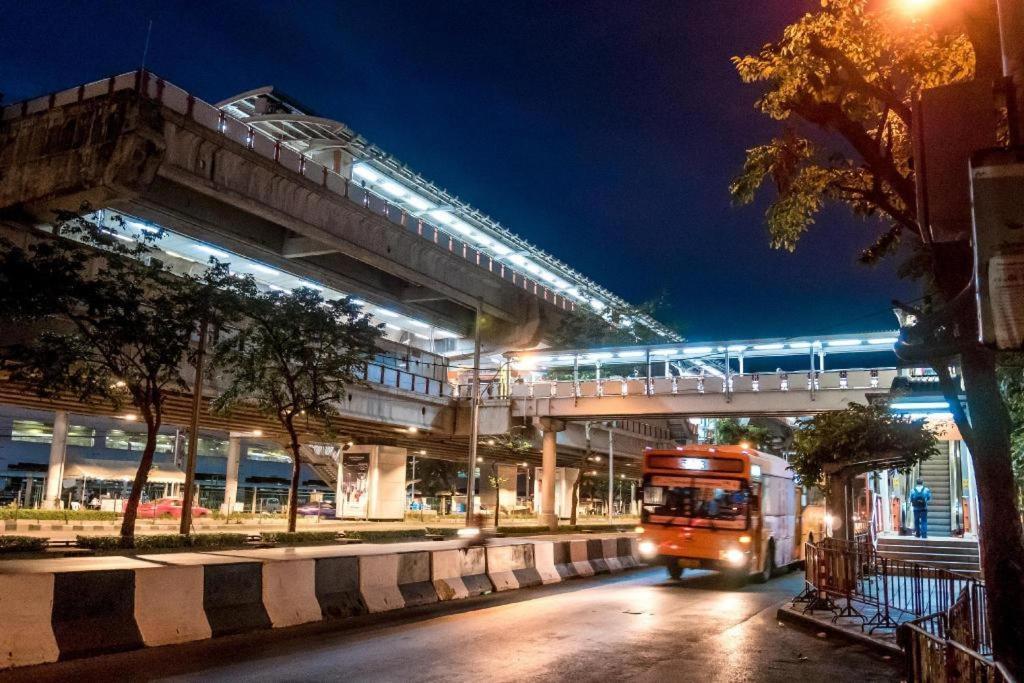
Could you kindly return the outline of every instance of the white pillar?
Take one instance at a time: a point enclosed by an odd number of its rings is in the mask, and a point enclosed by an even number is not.
[[[565,430],[565,422],[549,418],[542,418],[540,422],[543,431],[542,446],[542,472],[540,522],[552,530],[556,530],[558,526],[558,518],[555,508],[555,493],[557,458],[557,432]]]
[[[221,510],[223,514],[231,514],[234,510],[234,506],[237,498],[238,480],[238,474],[240,461],[241,447],[241,437],[232,435],[229,435],[225,481],[225,487],[224,500]]]
[[[66,453],[68,425],[68,415],[66,411],[56,411],[54,416],[53,435],[50,449],[45,494],[43,507],[49,509],[59,509],[60,501]]]

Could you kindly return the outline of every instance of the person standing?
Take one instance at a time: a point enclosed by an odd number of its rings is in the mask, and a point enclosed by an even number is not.
[[[918,478],[914,487],[910,495],[910,501],[912,505],[914,513],[914,520],[915,536],[921,538],[927,539],[927,506],[931,498],[931,491],[924,483],[923,479]]]

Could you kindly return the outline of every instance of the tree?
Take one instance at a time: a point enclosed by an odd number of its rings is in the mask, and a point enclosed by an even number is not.
[[[479,444],[494,449],[502,455],[510,459],[517,461],[534,451],[533,441],[525,435],[526,427],[518,426],[503,434],[488,437]],[[499,522],[500,500],[500,486],[508,482],[507,477],[499,477],[497,469],[497,463],[492,463],[492,473],[488,478],[489,484],[495,489],[495,529]]]
[[[551,348],[592,348],[606,346],[652,343],[662,341],[657,336],[645,327],[637,325],[626,326],[624,316],[617,311],[599,314],[582,306],[575,310],[564,313],[557,327],[548,340]],[[662,292],[658,297],[642,303],[635,307],[636,312],[653,317],[662,313],[669,309],[667,292]]]
[[[772,446],[773,438],[769,429],[750,424],[742,424],[731,418],[718,419],[715,426],[715,443],[722,444],[738,445],[746,443],[758,450],[767,450]]]
[[[1000,369],[1000,377],[1001,391],[1010,414],[1012,426],[1011,439],[1014,479],[1017,487],[1018,505],[1024,503],[1024,356],[1019,355],[1011,361],[1003,363]]]
[[[215,366],[229,374],[227,386],[214,402],[215,410],[226,411],[239,404],[251,405],[279,422],[287,434],[293,462],[289,493],[288,530],[295,531],[301,463],[300,432],[308,430],[311,421],[318,421],[326,433],[331,434],[339,405],[345,401],[345,386],[360,382],[359,371],[373,354],[381,332],[350,298],[326,301],[314,288],[300,288],[290,292],[260,291],[251,277],[235,282],[233,287],[243,318],[236,333],[217,344],[213,356]]]
[[[907,244],[912,255],[900,266],[903,274],[924,279],[934,304],[914,313],[929,323],[920,329],[936,334],[916,340],[919,357],[935,369],[959,430],[973,456],[980,500],[982,563],[995,656],[1019,677],[1024,671],[1024,631],[1018,627],[1019,614],[1024,612],[1024,535],[1013,489],[1009,414],[999,392],[995,354],[978,345],[973,307],[961,305],[970,270],[970,249],[964,243],[936,247],[918,220],[912,161],[912,101],[922,89],[979,77],[991,79],[997,72],[992,0],[970,0],[962,22],[939,33],[925,22],[908,22],[871,8],[871,0],[822,0],[822,7],[784,29],[782,38],[754,55],[733,58],[742,81],[765,86],[756,108],[783,124],[780,133],[768,143],[749,150],[742,172],[730,188],[737,203],[749,203],[769,178],[776,192],[765,214],[773,246],[792,250],[827,202],[837,202],[872,220],[864,224],[877,230],[859,258],[870,264]],[[961,380],[951,369],[958,363],[969,410],[961,408]]]
[[[202,278],[173,274],[157,257],[152,245],[161,236],[146,229],[134,229],[118,219],[100,226],[85,215],[63,212],[58,213],[52,236],[33,236],[24,248],[6,239],[0,240],[0,307],[9,331],[27,327],[26,339],[0,348],[0,356],[14,381],[26,383],[42,396],[53,397],[70,393],[82,402],[104,402],[118,409],[126,403],[135,407],[146,427],[146,440],[125,509],[121,530],[122,545],[132,547],[138,506],[152,463],[168,393],[189,388],[181,372],[188,362],[200,317],[210,309],[212,297],[227,276],[225,267],[214,265]]]
[[[906,469],[939,453],[936,436],[923,419],[912,419],[892,413],[886,405],[850,403],[845,410],[820,413],[798,426],[794,438],[794,453],[790,460],[790,467],[803,483],[814,485],[824,483],[825,475],[840,469],[865,472],[878,468],[879,461],[891,467]]]
[[[936,436],[921,418],[916,420],[893,414],[886,405],[866,405],[850,403],[847,409],[818,414],[798,428],[794,441],[795,452],[790,459],[790,467],[804,484],[817,485],[825,490],[830,510],[840,510],[842,536],[852,541],[852,503],[851,482],[856,475],[877,469],[907,469],[919,462],[939,453]]]

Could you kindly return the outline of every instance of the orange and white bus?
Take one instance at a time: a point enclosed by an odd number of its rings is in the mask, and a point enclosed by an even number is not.
[[[673,450],[649,450],[645,452],[643,467],[642,535],[638,549],[647,561],[665,565],[673,578],[679,578],[686,568],[716,569],[744,578],[751,575],[760,580],[767,580],[775,570],[801,560],[803,551],[800,523],[800,491],[784,459],[740,446],[687,445]]]

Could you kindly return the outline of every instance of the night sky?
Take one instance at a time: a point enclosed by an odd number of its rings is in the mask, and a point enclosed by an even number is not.
[[[658,317],[680,326],[690,339],[780,336],[892,328],[896,320],[886,310],[893,296],[913,297],[913,285],[896,280],[892,264],[870,269],[854,263],[857,250],[868,243],[876,228],[835,209],[822,217],[794,254],[770,250],[761,207],[731,207],[727,185],[742,163],[745,149],[766,139],[775,126],[753,110],[756,88],[739,83],[728,58],[756,50],[802,13],[819,5],[815,0],[679,0],[670,3],[572,2],[266,2],[0,2],[1,89],[10,102],[139,67],[149,18],[155,22],[146,65],[156,73],[210,102],[259,86],[274,85],[322,115],[340,120],[419,172],[630,301],[638,304],[667,290],[672,308]]]

